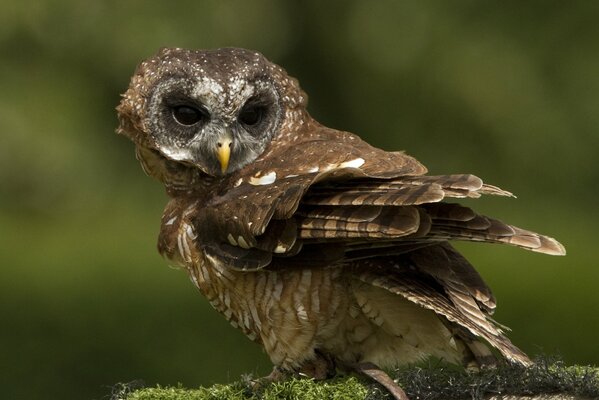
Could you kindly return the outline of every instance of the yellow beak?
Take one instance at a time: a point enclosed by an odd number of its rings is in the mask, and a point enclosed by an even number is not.
[[[224,174],[228,168],[230,157],[232,141],[230,137],[225,136],[220,139],[217,144],[217,157],[221,166],[221,172]]]

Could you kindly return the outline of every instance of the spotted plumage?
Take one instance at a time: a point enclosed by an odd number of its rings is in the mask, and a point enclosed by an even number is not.
[[[434,355],[456,363],[492,363],[494,358],[484,342],[512,362],[527,365],[530,359],[506,338],[500,325],[490,318],[495,308],[495,297],[474,268],[448,242],[454,240],[504,243],[547,254],[565,254],[564,248],[555,240],[478,214],[473,209],[446,201],[455,198],[477,198],[483,195],[512,196],[509,192],[484,183],[477,177],[469,174],[429,176],[424,165],[402,152],[388,152],[371,146],[353,134],[326,128],[310,117],[306,109],[308,99],[296,80],[258,53],[240,49],[201,50],[165,49],[139,66],[119,106],[119,132],[131,138],[144,171],[164,184],[170,199],[163,215],[158,251],[170,261],[186,268],[193,282],[216,309],[252,340],[261,344],[279,371],[302,372],[318,377],[328,376],[337,368],[376,364],[386,368]],[[373,377],[372,367],[361,370]]]

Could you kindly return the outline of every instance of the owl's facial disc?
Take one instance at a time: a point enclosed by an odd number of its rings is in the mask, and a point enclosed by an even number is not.
[[[208,82],[206,78],[193,82],[188,79],[172,78],[157,87],[151,97],[148,111],[154,116],[150,120],[155,122],[149,128],[149,133],[157,150],[169,159],[193,166],[212,176],[222,176],[240,169],[258,157],[275,134],[280,122],[283,107],[280,103],[278,94],[273,86],[267,82],[258,81],[228,86]]]

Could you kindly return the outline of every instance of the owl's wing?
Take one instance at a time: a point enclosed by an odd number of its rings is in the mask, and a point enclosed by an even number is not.
[[[371,179],[383,179],[398,176],[417,176],[426,173],[426,168],[413,158],[401,152],[387,152],[373,147],[352,134],[323,129],[322,134],[291,146],[275,146],[255,162],[229,177],[219,192],[213,194],[209,203],[197,212],[195,227],[205,244],[204,250],[208,255],[222,259],[225,264],[237,269],[257,269],[270,265],[273,255],[294,255],[302,246],[295,214],[305,193],[316,183],[331,180],[345,180],[354,178]]]
[[[333,131],[330,135],[269,151],[254,163],[235,174],[198,214],[196,228],[202,235],[206,253],[221,260],[232,268],[246,270],[264,268],[284,256],[284,265],[311,263],[315,265],[409,252],[415,249],[455,240],[479,241],[509,244],[548,254],[564,254],[564,247],[554,239],[512,226],[495,219],[478,214],[468,207],[442,202],[446,198],[477,198],[484,194],[507,196],[511,194],[496,187],[484,184],[478,177],[465,174],[459,175],[425,176],[426,168],[413,158],[401,152],[387,152],[373,147],[348,133]]]
[[[394,258],[367,260],[361,262],[355,276],[363,282],[388,290],[438,314],[443,315],[460,333],[463,329],[475,337],[481,337],[494,347],[500,351],[503,356],[512,361],[524,365],[530,365],[531,361],[528,356],[515,346],[511,342],[503,333],[500,326],[486,316],[473,302],[473,298],[468,295],[469,289],[458,280],[456,286],[447,286],[447,281],[436,281],[420,269],[423,264],[414,264],[413,255],[403,255],[400,259]],[[430,252],[428,248],[421,256],[427,258]],[[412,265],[419,268],[404,268]],[[456,295],[461,298],[456,300]]]
[[[202,211],[198,224],[204,225],[205,252],[233,268],[241,270],[270,269],[327,265],[343,262],[357,278],[406,298],[445,317],[460,336],[465,331],[477,337],[482,337],[509,359],[524,364],[530,360],[504,336],[500,326],[488,317],[495,310],[495,300],[490,290],[471,264],[450,246],[448,240],[460,240],[504,243],[547,254],[565,254],[563,246],[554,239],[506,224],[496,219],[480,215],[470,208],[443,201],[452,198],[476,198],[484,195],[513,196],[508,192],[484,183],[478,177],[466,174],[458,175],[427,176],[425,168],[414,159],[402,153],[389,153],[372,147],[351,134],[337,134],[327,140],[316,140],[298,143],[282,152],[274,151],[237,175]]]

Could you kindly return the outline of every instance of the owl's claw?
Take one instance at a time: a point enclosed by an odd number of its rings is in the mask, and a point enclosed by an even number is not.
[[[333,358],[326,354],[316,350],[316,357],[312,360],[304,364],[297,373],[301,376],[311,378],[317,380],[322,380],[331,378],[335,376],[337,371],[335,363]]]
[[[260,389],[266,385],[275,382],[279,382],[293,377],[300,378],[308,378],[316,380],[323,380],[331,378],[336,375],[336,365],[331,357],[316,350],[316,357],[312,360],[307,362],[295,371],[289,371],[279,367],[275,366],[270,374],[264,377],[251,380],[250,383],[251,388],[255,391]]]
[[[275,366],[272,371],[269,375],[263,377],[250,380],[249,384],[252,390],[255,391],[259,390],[268,385],[275,382],[279,382],[288,379],[291,375],[290,373],[280,368]]]

